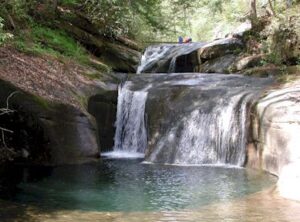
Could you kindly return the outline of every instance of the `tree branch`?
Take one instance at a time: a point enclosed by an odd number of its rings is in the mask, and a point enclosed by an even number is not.
[[[12,93],[7,97],[6,102],[6,108],[1,108],[0,111],[0,116],[14,112],[14,110],[9,109],[9,100],[17,93],[19,92],[17,91],[16,91]],[[2,127],[0,127],[1,134],[2,138],[2,142],[5,148],[6,147],[7,149],[7,145],[5,141],[5,132],[12,133],[13,133],[13,131]]]
[[[272,16],[276,16],[276,13],[272,4],[271,0],[268,0],[271,12]]]

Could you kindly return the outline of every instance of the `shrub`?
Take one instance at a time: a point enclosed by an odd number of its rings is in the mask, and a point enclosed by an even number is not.
[[[23,30],[19,37],[15,39],[14,43],[17,48],[21,51],[28,53],[35,54],[48,54],[52,55],[56,57],[65,56],[76,60],[82,63],[87,63],[89,59],[88,58],[88,54],[84,48],[72,38],[66,34],[63,30],[53,29],[37,24],[32,24],[29,30]]]
[[[0,16],[0,46],[3,45],[4,42],[8,39],[13,37],[13,35],[9,33],[4,32],[3,28],[4,24],[3,26],[3,20]]]

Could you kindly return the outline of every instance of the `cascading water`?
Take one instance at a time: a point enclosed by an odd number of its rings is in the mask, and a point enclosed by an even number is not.
[[[147,161],[161,163],[178,164],[182,165],[199,164],[226,164],[242,166],[245,160],[245,153],[247,129],[247,107],[253,97],[253,92],[243,92],[236,94],[223,91],[222,95],[214,98],[207,98],[210,99],[199,106],[195,106],[191,112],[186,114],[181,118],[177,119],[176,123],[161,137],[158,139],[154,149],[147,158]],[[199,94],[203,93],[203,95],[207,96],[205,92],[199,92]],[[201,107],[207,105],[208,109]],[[214,100],[213,104],[209,103]]]
[[[245,150],[247,139],[247,118],[249,105],[264,87],[272,82],[270,79],[264,79],[245,77],[239,75],[195,74],[145,74],[132,77],[130,82],[126,82],[119,90],[117,121],[117,128],[114,151],[139,152],[146,152],[146,162],[183,165],[196,164],[226,164],[242,166],[245,160]],[[146,134],[144,117],[147,111],[149,130]]]
[[[131,82],[125,82],[125,84],[119,86],[119,92],[117,110],[116,131],[114,141],[115,139],[114,152],[104,153],[104,156],[121,157],[143,157],[144,155],[147,144],[147,135],[146,133],[144,116],[145,110],[145,105],[148,93],[145,91],[132,91],[129,89]]]
[[[129,81],[119,88],[118,106],[116,128],[114,152],[139,153],[146,153],[145,160],[149,162],[169,164],[227,164],[241,166],[245,163],[245,149],[247,141],[247,124],[248,108],[254,98],[264,87],[273,81],[269,79],[253,78],[237,75],[207,74],[193,73],[175,74],[177,58],[188,54],[200,48],[217,44],[228,44],[229,38],[210,43],[166,44],[147,47],[137,73],[155,72],[164,70],[170,74],[145,74],[131,77]],[[148,133],[145,128],[145,110],[147,113]]]
[[[171,73],[175,71],[176,65],[176,61],[179,56],[186,55],[204,46],[207,43],[202,43],[196,42],[198,43],[178,44],[163,44],[150,46],[146,49],[144,54],[142,57],[141,62],[137,70],[137,74],[146,73],[150,73],[163,72]]]
[[[141,61],[139,66],[137,69],[137,74],[141,74],[145,69],[153,64],[157,63],[157,61],[158,61],[167,55],[171,49],[176,47],[178,45],[172,44],[165,44],[163,45],[154,45],[147,47],[141,59]]]

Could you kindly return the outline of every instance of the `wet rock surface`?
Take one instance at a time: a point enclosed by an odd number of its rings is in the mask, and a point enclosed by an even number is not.
[[[224,164],[243,165],[243,142],[244,117],[247,105],[251,100],[253,91],[259,92],[261,88],[265,84],[269,84],[273,81],[269,79],[263,79],[249,78],[237,75],[199,74],[164,74],[140,75],[130,78],[132,82],[131,90],[141,91],[146,90],[148,94],[146,105],[146,126],[148,134],[148,148],[146,152],[146,160],[155,163],[198,164],[219,162]],[[226,127],[223,124],[228,123]]]
[[[6,126],[9,130],[16,126],[20,129],[15,129],[7,143],[13,145],[17,152],[25,152],[28,154],[24,158],[19,161],[23,162],[36,163],[40,164],[55,165],[81,163],[97,158],[99,154],[96,136],[96,130],[91,119],[81,111],[70,105],[53,102],[48,101],[44,99],[25,92],[6,82],[1,80],[0,83],[0,102],[1,106],[5,105],[9,96],[12,93],[17,92],[14,96],[9,99],[9,107],[17,116],[8,116],[4,117],[10,119]]]
[[[138,73],[173,73],[196,72],[219,73],[229,73],[230,66],[233,66],[235,60],[235,56],[239,54],[243,50],[244,46],[241,40],[237,38],[228,37],[223,39],[216,40],[208,43],[193,43],[185,44],[152,46],[147,49],[143,57],[139,68],[138,69]]]
[[[295,188],[300,186],[299,166],[300,160],[299,144],[300,122],[299,114],[300,112],[300,84],[299,80],[293,83],[287,84],[279,89],[269,91],[266,96],[259,101],[256,108],[256,122],[254,125],[254,140],[256,141],[257,145],[254,152],[250,156],[251,159],[256,161],[255,168],[261,168],[280,177],[278,187],[281,194],[286,197],[299,200],[300,194],[298,189]]]
[[[79,163],[97,159],[99,155],[99,148],[97,143],[96,120],[87,112],[88,100],[90,97],[116,88],[114,83],[120,81],[107,74],[100,74],[95,69],[77,64],[73,62],[62,62],[50,57],[39,57],[25,54],[8,47],[2,47],[0,50],[0,60],[1,108],[7,106],[7,99],[11,93],[17,92],[9,101],[9,107],[15,109],[14,116],[8,117],[13,122],[5,121],[6,115],[3,115],[3,121],[1,121],[1,127],[3,123],[9,129],[19,125],[21,130],[15,129],[16,133],[11,135],[12,141],[6,145],[16,146],[16,151],[27,158],[20,160],[23,161],[54,165],[59,164]]]
[[[235,55],[229,54],[215,59],[206,61],[206,62],[199,66],[198,65],[199,69],[198,71],[204,73],[231,73],[234,68],[235,62],[237,59],[237,57]]]
[[[88,105],[88,109],[89,113],[95,117],[97,123],[98,135],[99,143],[101,148],[101,152],[109,151],[113,148],[114,144],[115,129],[115,125],[117,109],[117,100],[118,94],[117,90],[113,91],[105,91],[102,93],[98,93],[97,95],[93,96],[89,99]]]

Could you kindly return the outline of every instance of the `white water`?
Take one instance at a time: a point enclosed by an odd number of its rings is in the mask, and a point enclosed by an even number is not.
[[[174,44],[165,44],[163,45],[154,45],[147,47],[141,59],[140,65],[139,66],[137,70],[137,74],[141,74],[145,67],[150,64],[158,61],[168,54],[169,50],[177,46]]]
[[[115,138],[114,137],[115,142],[114,149],[113,148],[114,153],[105,153],[101,155],[120,158],[130,158],[137,157],[139,158],[144,156],[145,151],[147,144],[147,135],[146,133],[144,116],[145,110],[145,105],[148,93],[145,91],[131,91],[129,88],[132,82],[127,82],[123,85],[119,85],[119,91],[117,111],[116,129]]]
[[[147,159],[146,161],[182,165],[188,165],[211,164],[222,165],[226,164],[238,166],[243,166],[245,159],[245,153],[247,129],[247,106],[253,95],[248,92],[235,95],[230,94],[230,96],[226,95],[222,98],[213,98],[218,102],[207,112],[203,112],[198,107],[188,115],[181,120],[177,120],[177,123],[161,136],[154,150]],[[166,144],[169,146],[175,146],[175,148],[167,149]]]
[[[117,129],[115,138],[114,157],[142,157],[142,154],[147,153],[145,161],[154,163],[184,165],[201,165],[206,164],[243,166],[246,156],[245,152],[247,140],[248,119],[248,108],[261,89],[271,81],[267,79],[251,78],[238,75],[230,75],[198,74],[155,74],[139,75],[119,88],[118,108],[116,125]],[[157,119],[153,119],[148,123],[152,130],[148,141],[145,123],[145,108],[146,100],[150,101],[149,106],[161,106],[153,113],[146,113],[150,116],[162,111],[162,115],[158,115]],[[174,95],[184,95],[175,98]]]
[[[147,47],[143,55],[139,66],[137,70],[137,74],[140,74],[145,72],[154,72],[150,70],[152,70],[153,66],[154,68],[161,65],[160,62],[163,61],[168,64],[169,62],[167,72],[172,74],[175,70],[176,66],[176,61],[179,56],[186,55],[204,46],[206,44],[204,43],[189,43],[187,44],[168,44],[154,45]]]
[[[133,152],[129,151],[130,152],[122,151],[113,151],[111,152],[105,152],[100,155],[103,157],[105,157],[109,159],[133,159],[144,158],[144,153]]]
[[[271,80],[245,77],[240,75],[204,74],[191,73],[181,74],[169,73],[169,74],[138,75],[119,88],[118,106],[117,115],[114,153],[106,155],[121,157],[130,157],[147,153],[145,161],[155,163],[185,165],[200,165],[207,164],[243,166],[246,156],[245,152],[247,140],[247,132],[248,126],[247,121],[249,105],[257,94]],[[171,44],[151,46],[147,48],[138,69],[138,73],[155,71],[158,66],[167,67],[169,72],[173,72],[176,68],[176,61],[179,56],[188,54],[202,47],[212,44],[225,44],[227,40],[211,43]],[[145,123],[145,106],[149,90],[151,94],[150,102],[151,106],[161,105],[161,109],[153,109],[160,114],[154,116],[158,118],[149,123],[152,129],[148,144]],[[164,96],[155,92],[164,92]],[[147,113],[151,115],[156,113]]]

